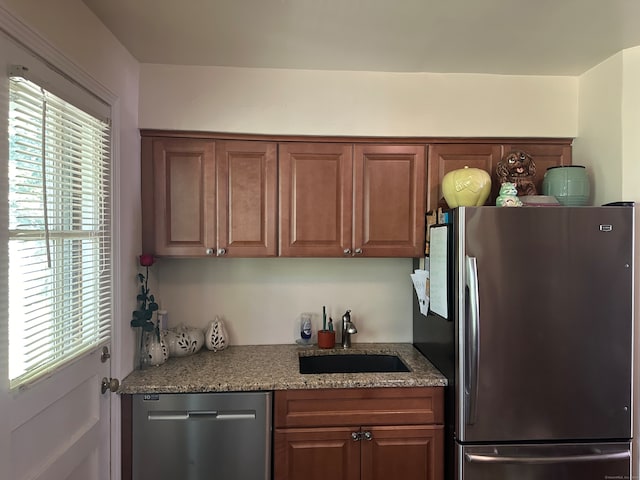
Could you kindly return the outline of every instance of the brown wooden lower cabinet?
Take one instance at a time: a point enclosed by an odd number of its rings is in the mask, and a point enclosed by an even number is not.
[[[444,434],[442,412],[442,388],[410,388],[382,389],[315,390],[274,392],[274,480],[373,480],[392,479],[415,480],[442,480],[444,475]],[[366,418],[373,423],[359,425],[355,423]]]
[[[399,426],[369,427],[365,430],[371,433],[371,440],[361,442],[361,478],[371,480],[395,479],[412,480],[428,480],[443,479],[443,451],[444,431],[442,425],[424,426]]]
[[[443,425],[431,425],[429,426],[396,426],[349,428],[317,428],[276,430],[274,444],[274,478],[280,480],[385,480],[392,479],[415,480],[434,480],[443,478]]]
[[[274,438],[274,479],[285,480],[303,479],[308,480],[355,480],[360,479],[360,443],[353,440],[350,436],[355,429],[344,427],[336,428],[317,428],[276,430]]]

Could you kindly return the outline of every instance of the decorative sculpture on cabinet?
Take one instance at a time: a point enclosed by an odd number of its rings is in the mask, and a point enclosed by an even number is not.
[[[537,191],[534,182],[536,167],[532,156],[525,151],[515,150],[505,155],[497,165],[497,174],[500,184],[507,182],[515,184],[519,196],[537,195]]]

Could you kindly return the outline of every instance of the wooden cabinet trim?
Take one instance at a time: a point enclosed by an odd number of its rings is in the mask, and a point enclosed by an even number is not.
[[[192,131],[181,131],[150,129],[140,129],[141,137],[192,138],[226,140],[249,140],[254,141],[279,142],[345,143],[349,144],[358,143],[381,144],[464,144],[468,143],[477,144],[558,144],[571,145],[574,138],[566,137],[438,137],[420,136],[398,137],[344,136],[279,135]]]

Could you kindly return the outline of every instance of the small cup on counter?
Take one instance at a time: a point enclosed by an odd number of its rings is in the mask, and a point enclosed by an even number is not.
[[[318,348],[330,349],[335,347],[335,331],[331,330],[320,330],[317,332]]]

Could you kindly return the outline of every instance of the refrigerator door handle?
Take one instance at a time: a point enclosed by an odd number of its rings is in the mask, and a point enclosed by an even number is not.
[[[630,459],[630,451],[621,451],[612,453],[601,453],[555,456],[508,456],[484,454],[465,454],[465,460],[470,463],[499,464],[542,464],[565,463],[597,461],[622,460]]]
[[[469,370],[466,382],[466,387],[468,398],[467,424],[475,424],[477,413],[477,402],[479,375],[478,362],[479,364],[480,346],[479,302],[477,260],[475,257],[466,256],[467,276],[467,283],[469,294],[469,351]]]

